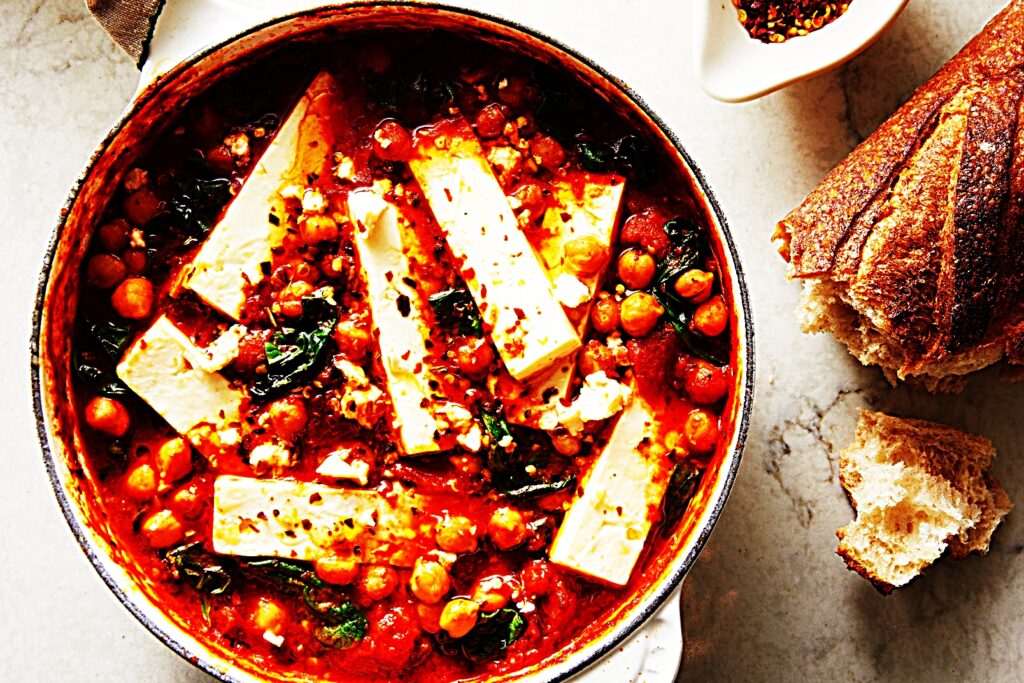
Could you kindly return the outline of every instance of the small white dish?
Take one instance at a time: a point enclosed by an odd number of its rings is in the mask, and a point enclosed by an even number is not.
[[[724,102],[742,102],[760,97],[792,83],[818,75],[847,61],[865,49],[884,32],[899,15],[909,0],[851,0],[846,12],[830,24],[805,36],[791,38],[781,43],[764,43],[751,37],[740,22],[732,0],[693,0],[694,14],[694,58],[700,84],[709,95]]]

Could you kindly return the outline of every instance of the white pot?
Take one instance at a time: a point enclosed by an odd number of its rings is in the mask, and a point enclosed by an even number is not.
[[[549,38],[508,21],[468,10],[426,3],[381,2],[334,5],[300,0],[287,3],[271,0],[167,0],[156,23],[137,95],[95,152],[69,196],[56,227],[42,270],[34,320],[32,377],[39,436],[56,495],[69,524],[98,573],[126,607],[167,646],[203,670],[226,682],[266,680],[213,652],[165,614],[151,601],[144,579],[131,574],[111,539],[90,473],[78,455],[84,449],[71,400],[70,343],[81,260],[100,215],[91,208],[105,205],[115,179],[134,163],[140,143],[148,139],[153,128],[213,80],[231,73],[246,57],[279,40],[312,35],[324,29],[415,20],[474,29],[511,38],[535,56],[544,55],[559,62],[643,121],[688,172],[694,195],[704,202],[707,223],[713,227],[714,248],[729,277],[723,284],[737,311],[733,326],[739,392],[729,408],[732,431],[729,442],[707,471],[688,513],[662,556],[653,559],[641,588],[590,640],[546,667],[530,669],[519,679],[539,683],[559,681],[670,683],[676,676],[683,653],[678,587],[706,541],[722,509],[738,468],[751,409],[754,365],[752,319],[745,285],[725,220],[708,186],[678,141],[636,95],[585,58]]]

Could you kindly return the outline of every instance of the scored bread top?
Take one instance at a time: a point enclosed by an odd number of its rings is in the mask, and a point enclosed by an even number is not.
[[[1003,335],[1004,328],[1022,318],[1015,309],[1019,300],[1024,231],[1019,226],[1024,197],[1024,129],[1020,95],[1024,92],[1024,0],[1014,0],[868,139],[858,146],[800,205],[779,223],[776,235],[794,278],[826,278],[847,287],[849,302],[902,352],[905,365],[900,374],[911,374],[923,364],[940,361]]]

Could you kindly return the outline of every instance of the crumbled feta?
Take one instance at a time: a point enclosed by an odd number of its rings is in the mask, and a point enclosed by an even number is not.
[[[512,147],[498,145],[488,149],[486,155],[488,161],[496,173],[502,186],[507,187],[512,184],[522,169],[523,156],[521,152]]]
[[[469,451],[476,452],[482,448],[483,442],[482,430],[470,411],[458,404],[448,402],[437,406],[436,413],[439,424],[445,426],[456,435],[456,442]]]
[[[133,228],[130,237],[130,247],[137,249],[144,249],[146,246],[145,237],[143,231],[138,228]]]
[[[563,272],[557,277],[553,283],[554,293],[559,302],[568,308],[577,308],[591,299],[591,293],[589,288],[575,276],[567,272]]]
[[[341,356],[336,356],[333,361],[335,366],[343,375],[347,381],[345,386],[337,394],[335,408],[343,417],[356,421],[365,428],[372,428],[380,417],[382,410],[381,401],[384,395],[381,389],[371,383],[363,369]]]
[[[575,436],[581,433],[586,423],[609,418],[621,411],[631,394],[629,387],[608,377],[604,371],[598,371],[585,377],[579,396],[567,407],[558,401],[540,415],[538,424],[542,430],[550,431],[562,426]]]
[[[350,157],[338,153],[335,157],[337,164],[335,168],[335,175],[338,179],[351,181],[355,179],[356,172],[354,160]]]
[[[330,453],[315,471],[325,477],[342,480],[351,480],[362,486],[367,485],[370,466],[366,461],[350,459],[355,450],[350,448],[340,448]]]
[[[230,327],[208,346],[203,351],[203,362],[200,367],[209,372],[215,372],[219,371],[235,360],[238,356],[240,342],[249,331],[245,326],[236,324]]]
[[[327,208],[327,202],[322,193],[315,189],[309,188],[304,191],[301,202],[303,213],[308,214],[323,214]]]
[[[507,434],[497,442],[498,446],[504,449],[509,448],[513,443],[513,439],[511,435]]]
[[[291,199],[300,200],[303,196],[303,188],[295,184],[288,184],[279,191],[279,195],[284,199]]]
[[[284,445],[274,440],[257,445],[249,454],[249,463],[258,473],[270,469],[279,469],[290,467],[293,463],[293,453]]]
[[[282,635],[274,633],[274,632],[268,629],[262,635],[263,639],[275,647],[281,647],[284,643],[284,638]]]

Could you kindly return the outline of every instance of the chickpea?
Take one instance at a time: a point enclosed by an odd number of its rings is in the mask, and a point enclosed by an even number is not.
[[[495,545],[502,550],[508,550],[520,544],[526,539],[527,531],[524,517],[518,510],[508,507],[500,507],[493,512],[488,524],[488,532]]]
[[[577,437],[572,435],[567,432],[557,432],[551,435],[552,445],[558,453],[568,456],[573,456],[579,453],[581,449],[581,440]]]
[[[163,509],[149,516],[142,524],[142,532],[151,546],[158,549],[167,548],[179,543],[184,537],[184,530],[181,520],[172,510]]]
[[[109,254],[97,254],[90,259],[87,266],[87,281],[92,285],[101,289],[110,289],[122,281],[127,273],[127,268],[122,260],[116,256]]]
[[[115,289],[111,299],[112,305],[116,312],[123,317],[134,320],[143,319],[150,315],[152,308],[154,296],[152,283],[147,279],[139,277],[133,277],[125,280]]]
[[[564,247],[564,260],[567,268],[583,276],[591,276],[599,272],[604,266],[608,260],[607,247],[595,237],[590,235],[583,235],[567,242]]]
[[[293,441],[305,427],[308,421],[308,414],[305,402],[299,397],[285,397],[274,401],[268,407],[268,412],[272,426],[277,435],[287,441]]]
[[[515,108],[528,104],[536,99],[539,93],[537,88],[525,75],[517,73],[500,76],[496,84],[496,95],[499,102]]]
[[[137,226],[142,226],[149,222],[163,207],[163,203],[151,189],[143,188],[130,194],[126,199],[123,207],[125,216],[130,223]]]
[[[618,278],[630,289],[641,289],[647,286],[653,278],[656,266],[654,259],[649,253],[635,249],[627,249],[620,254],[617,265]]]
[[[252,615],[252,621],[253,625],[258,632],[263,633],[269,631],[276,634],[280,632],[284,625],[286,620],[286,614],[282,607],[275,601],[265,598],[260,598]]]
[[[137,276],[141,274],[145,271],[147,263],[147,257],[145,249],[136,248],[132,248],[126,250],[123,254],[122,258],[125,264],[128,274],[132,276]]]
[[[128,496],[137,501],[144,501],[150,499],[156,494],[158,483],[157,477],[153,467],[146,463],[139,463],[130,469],[125,479],[125,489]]]
[[[416,607],[419,620],[422,629],[428,633],[434,634],[441,630],[440,620],[444,607],[440,605],[428,605],[420,603]]]
[[[437,604],[450,589],[451,581],[448,572],[439,562],[420,557],[415,561],[410,580],[410,590],[414,597],[426,604]]]
[[[371,334],[367,329],[358,325],[354,322],[341,320],[336,326],[334,337],[340,351],[350,359],[357,362],[365,358],[371,339]]]
[[[407,161],[412,156],[413,142],[410,134],[397,120],[389,119],[380,123],[373,134],[373,151],[378,158],[388,161],[397,162]]]
[[[359,574],[360,568],[358,561],[353,557],[321,557],[314,562],[315,573],[325,582],[336,585],[348,585],[355,581]]]
[[[473,588],[472,598],[484,612],[492,612],[502,608],[510,601],[512,595],[511,578],[506,576],[493,575],[480,579]]]
[[[95,430],[116,437],[120,437],[127,433],[130,426],[130,416],[124,405],[117,400],[105,397],[95,397],[87,405],[85,411],[85,418],[88,425]]]
[[[596,301],[591,311],[591,323],[595,330],[602,333],[607,333],[614,330],[618,327],[620,320],[620,310],[619,303],[611,296],[604,292]]]
[[[714,282],[714,274],[709,272],[698,269],[692,269],[681,274],[677,279],[674,285],[675,292],[681,297],[694,300],[701,300],[709,294]]]
[[[398,585],[398,577],[393,569],[384,565],[371,565],[364,568],[360,580],[360,588],[367,598],[374,601],[382,600],[392,594]]]
[[[714,337],[723,333],[728,324],[728,309],[722,297],[717,295],[700,305],[694,313],[692,324],[694,329],[707,336]]]
[[[585,377],[596,372],[603,371],[607,373],[613,372],[616,366],[614,355],[611,349],[598,341],[592,339],[585,346],[580,353],[578,359],[578,366],[580,375]]]
[[[513,191],[512,196],[519,202],[518,211],[529,211],[531,216],[535,218],[540,215],[546,205],[546,201],[543,189],[538,184],[531,182],[523,182]]]
[[[664,309],[654,296],[645,292],[636,292],[625,298],[620,307],[621,326],[629,335],[636,337],[642,337],[651,332],[664,312]]]
[[[168,483],[174,482],[188,475],[192,469],[191,448],[182,437],[168,439],[159,448],[156,455],[156,465],[159,472],[161,481]]]
[[[533,157],[537,164],[546,169],[553,172],[557,170],[566,161],[566,154],[562,146],[555,139],[545,135],[538,135],[530,142],[530,150]]]
[[[462,342],[456,349],[456,358],[461,370],[470,376],[479,376],[485,374],[490,368],[494,360],[494,353],[490,344],[485,338],[469,338]]]
[[[106,251],[113,253],[119,253],[123,251],[128,247],[130,240],[131,226],[123,219],[116,219],[102,226],[97,230],[97,236],[101,244]]]
[[[332,217],[324,215],[312,215],[306,217],[299,225],[299,232],[300,236],[305,243],[310,245],[314,245],[321,242],[334,241],[338,239],[339,233],[339,228],[337,223]]]
[[[705,453],[713,450],[721,435],[717,415],[705,409],[695,409],[689,413],[684,424],[684,432],[687,442],[694,451]]]
[[[171,496],[171,503],[177,513],[187,519],[195,519],[203,512],[203,505],[198,493],[198,489],[196,485],[192,484],[179,489]]]
[[[205,154],[205,159],[208,165],[216,171],[225,174],[232,172],[235,168],[235,159],[226,145],[222,144],[217,144],[208,149]]]
[[[493,103],[486,106],[479,111],[476,117],[475,123],[477,132],[480,137],[487,139],[495,138],[501,135],[504,129],[506,122],[506,115],[501,105]]]
[[[474,601],[463,598],[456,598],[446,604],[440,616],[439,623],[440,628],[444,630],[453,638],[461,638],[470,632],[476,624],[479,612],[479,605]]]
[[[477,547],[477,526],[464,516],[447,516],[437,525],[435,539],[439,548],[445,551],[459,553],[466,553],[475,551]]]
[[[301,299],[314,291],[315,287],[312,283],[302,280],[296,280],[284,288],[278,296],[280,304],[281,313],[287,317],[293,318],[300,317],[303,312]]]

